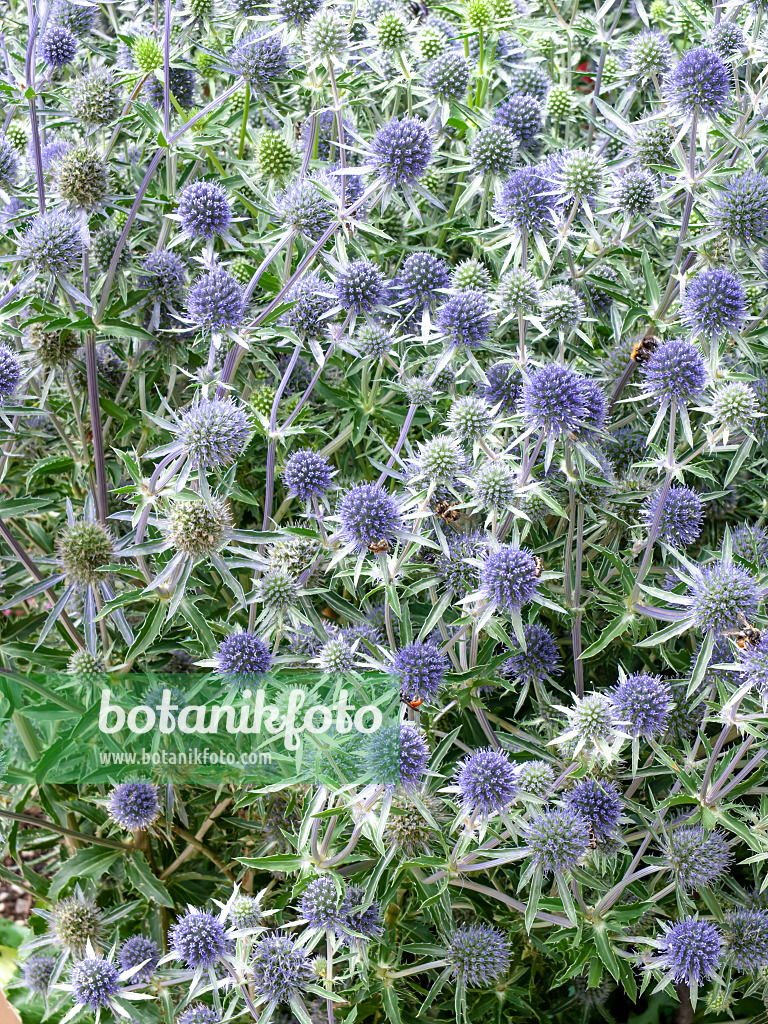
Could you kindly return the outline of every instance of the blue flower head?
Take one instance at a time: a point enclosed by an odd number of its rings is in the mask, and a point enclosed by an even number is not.
[[[74,1002],[81,1006],[88,1006],[95,1011],[103,1007],[109,1007],[112,996],[118,992],[120,987],[118,969],[111,961],[98,957],[88,957],[72,965],[71,976],[72,993]]]
[[[512,171],[507,180],[496,195],[494,206],[494,213],[502,223],[513,225],[519,232],[536,234],[553,225],[553,214],[556,202],[552,186],[535,166],[526,166]]]
[[[169,941],[170,949],[177,959],[182,960],[188,969],[208,968],[218,961],[227,952],[228,944],[225,926],[219,918],[211,913],[198,909],[192,909],[180,916],[169,932]]]
[[[238,327],[243,321],[245,314],[245,300],[242,285],[222,267],[217,267],[210,271],[200,275],[193,284],[187,295],[187,311],[192,321],[201,328],[217,331]]]
[[[233,633],[220,642],[215,658],[218,670],[227,680],[238,683],[243,687],[259,682],[261,678],[269,669],[272,663],[271,653],[266,643],[253,632]]]
[[[588,849],[591,839],[588,823],[580,814],[569,808],[546,810],[527,825],[527,843],[535,864],[546,874],[557,872],[564,872],[576,865]]]
[[[366,753],[366,764],[376,785],[384,785],[388,790],[402,789],[411,790],[417,789],[421,783],[429,758],[429,747],[423,735],[411,724],[403,722],[383,727],[369,737]]]
[[[469,815],[487,816],[495,812],[503,811],[514,799],[519,789],[515,765],[510,761],[508,752],[485,748],[468,755],[460,765],[456,774],[455,780],[462,802],[464,812]]]
[[[538,580],[539,572],[535,558],[530,551],[506,543],[485,557],[481,575],[481,593],[497,606],[509,612],[517,611],[531,600],[538,588]]]
[[[130,781],[116,786],[110,795],[108,807],[110,815],[115,822],[126,830],[144,829],[153,823],[160,814],[160,803],[156,786],[151,783],[143,781]]]
[[[196,181],[186,186],[180,193],[178,211],[183,229],[189,236],[209,239],[226,232],[232,217],[232,211],[226,191],[219,183],[211,181]]]
[[[730,99],[731,89],[731,75],[727,65],[715,50],[705,46],[699,46],[683,54],[678,63],[667,79],[667,90],[672,100],[682,114],[688,115],[695,110],[703,118],[714,118],[726,108]]]
[[[499,929],[483,924],[461,925],[451,938],[446,950],[448,962],[452,965],[456,977],[469,987],[490,986],[508,970],[510,957],[510,945],[505,933]]]
[[[670,339],[658,347],[642,367],[643,376],[642,387],[648,397],[658,404],[669,402],[672,398],[676,398],[679,404],[687,404],[696,399],[702,394],[708,379],[704,360],[699,350],[691,342],[681,339]]]
[[[541,680],[546,676],[558,676],[562,671],[561,657],[552,634],[547,628],[536,623],[524,625],[523,630],[526,643],[526,651],[521,648],[517,639],[513,637],[509,658],[502,664],[500,671],[503,676],[515,682],[526,684]]]
[[[741,279],[724,269],[716,268],[702,271],[688,284],[683,303],[683,318],[695,336],[700,334],[708,338],[719,338],[726,334],[738,333],[744,324],[747,311],[745,291]]]
[[[364,483],[355,485],[345,492],[340,501],[338,512],[342,533],[346,542],[354,545],[358,551],[374,546],[385,540],[392,539],[403,526],[402,516],[396,502],[380,484]]]
[[[704,510],[704,505],[698,493],[687,487],[681,486],[673,486],[669,488],[661,515],[659,537],[668,544],[675,547],[684,547],[695,542],[701,533]],[[650,527],[658,515],[661,494],[659,490],[647,500],[643,513],[643,522],[646,527]]]
[[[632,735],[648,738],[660,736],[666,732],[674,702],[670,684],[660,676],[646,673],[637,673],[628,676],[618,683],[612,695],[613,703],[619,720],[626,724],[627,731]]]
[[[660,958],[660,967],[677,982],[700,984],[709,980],[717,970],[722,954],[722,935],[717,926],[709,922],[689,917],[681,920],[671,926],[663,924],[664,933],[659,940]]]
[[[605,840],[617,831],[623,807],[622,801],[614,783],[607,781],[597,781],[589,777],[579,782],[567,793],[565,802],[568,809],[579,815],[587,821],[595,838],[599,841]]]
[[[290,456],[286,464],[283,477],[284,484],[288,492],[303,501],[307,501],[315,495],[323,494],[329,488],[332,473],[330,465],[325,457],[310,449],[301,449]]]
[[[470,348],[477,348],[490,337],[494,324],[494,315],[484,292],[471,290],[451,297],[439,308],[435,324],[452,345]]]
[[[371,143],[371,161],[377,168],[380,179],[392,186],[414,184],[425,172],[431,160],[433,147],[429,130],[424,122],[414,117],[404,117],[386,122],[377,132]]]
[[[430,701],[442,687],[448,664],[446,657],[435,644],[418,642],[410,643],[396,652],[391,671],[398,679],[402,695],[409,701]]]

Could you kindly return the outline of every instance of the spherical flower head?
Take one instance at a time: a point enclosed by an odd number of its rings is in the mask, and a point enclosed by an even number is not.
[[[161,953],[155,942],[141,935],[136,935],[126,940],[120,950],[120,963],[122,971],[127,971],[144,964],[138,971],[131,976],[129,984],[140,984],[148,981],[154,975]]]
[[[568,153],[554,177],[554,181],[565,198],[590,200],[596,195],[602,183],[604,166],[601,158],[587,150],[581,150]]]
[[[306,949],[298,945],[295,939],[286,934],[272,933],[254,943],[250,965],[249,981],[253,986],[257,995],[263,1000],[275,1000],[281,1002],[288,1002],[308,987],[314,981],[312,965]]]
[[[15,351],[4,342],[0,342],[0,405],[15,392],[21,379],[21,365]]]
[[[709,980],[717,970],[722,954],[722,935],[716,925],[689,916],[671,926],[661,925],[666,930],[659,940],[659,949],[662,955],[660,965],[677,983],[700,984]]]
[[[184,232],[191,237],[201,237],[209,239],[226,232],[232,217],[232,211],[226,190],[215,181],[196,181],[186,186],[180,193],[178,212]]]
[[[509,612],[515,612],[530,601],[537,591],[539,571],[534,557],[528,549],[518,548],[511,544],[506,544],[486,555],[481,573],[480,589],[485,597],[499,607]]]
[[[494,120],[506,127],[522,147],[529,147],[543,130],[543,124],[541,104],[536,98],[530,95],[511,93],[503,100],[494,111]]]
[[[602,693],[590,693],[581,698],[574,698],[574,705],[569,716],[571,729],[578,741],[588,741],[594,744],[602,742],[610,742],[615,736],[619,721],[616,709],[609,697]]]
[[[242,632],[230,635],[220,642],[215,657],[218,672],[228,681],[244,687],[254,683],[258,683],[271,666],[272,656],[268,645],[253,632]]]
[[[143,289],[147,289],[149,297],[152,301],[167,306],[173,306],[182,301],[185,293],[187,278],[187,269],[184,260],[177,254],[168,250],[158,250],[147,255],[142,264],[143,273],[138,279],[138,286]]]
[[[113,963],[102,958],[89,957],[74,964],[71,970],[71,980],[73,999],[78,1006],[86,1005],[95,1010],[105,1007],[109,1007],[111,998],[120,989],[119,971]]]
[[[392,346],[393,342],[389,332],[380,323],[364,323],[357,331],[357,343],[361,354],[365,357],[380,360],[388,353]]]
[[[355,658],[354,651],[345,637],[339,636],[330,639],[320,649],[317,660],[321,671],[333,675],[343,675],[351,672],[354,667]]]
[[[552,85],[552,81],[546,73],[538,66],[524,66],[513,67],[509,81],[509,93],[519,95],[530,95],[542,102],[545,98]]]
[[[518,765],[517,774],[518,785],[522,796],[529,795],[543,800],[551,790],[555,782],[555,774],[553,768],[548,762],[542,760],[526,761]]]
[[[245,301],[243,289],[239,282],[222,267],[216,267],[211,271],[200,275],[191,287],[187,296],[187,311],[192,321],[201,328],[219,331],[239,326],[245,317]]]
[[[342,895],[338,892],[332,876],[322,875],[310,882],[302,896],[300,904],[300,912],[311,927],[336,931],[342,922],[343,914],[341,908],[341,901]]]
[[[178,960],[182,960],[188,969],[208,968],[218,961],[227,950],[228,942],[224,923],[214,914],[198,909],[191,909],[178,919],[169,931],[169,940],[170,950]]]
[[[616,181],[613,193],[613,201],[620,212],[630,217],[644,216],[655,204],[658,196],[658,188],[654,175],[644,167],[630,167]]]
[[[379,47],[384,53],[394,53],[404,49],[407,44],[409,36],[407,23],[402,14],[395,10],[390,10],[384,12],[378,19],[376,23],[376,34]]]
[[[469,148],[469,155],[479,172],[485,175],[503,175],[510,171],[514,163],[517,146],[517,140],[510,129],[500,123],[494,123],[480,130],[475,137]]]
[[[674,547],[684,547],[695,542],[701,533],[704,513],[704,505],[699,494],[688,487],[674,485],[669,488],[661,515],[659,531],[659,537],[666,543]],[[658,515],[662,491],[658,491],[647,500],[644,508],[642,522],[649,530]]]
[[[629,676],[619,682],[611,696],[619,720],[626,723],[626,729],[632,736],[648,738],[653,738],[663,735],[667,730],[674,701],[670,684],[660,676],[646,673],[636,673]]]
[[[566,804],[567,808],[587,821],[595,838],[601,842],[617,831],[623,807],[621,798],[614,784],[606,781],[600,782],[587,777],[574,786],[566,795]]]
[[[499,282],[498,291],[499,298],[503,309],[509,312],[532,312],[537,309],[540,301],[539,289],[536,280],[530,272],[520,268],[515,268],[506,273]]]
[[[80,38],[90,32],[97,12],[95,6],[72,3],[68,0],[55,0],[51,7],[49,18],[50,25],[57,25],[66,27],[76,36]]]
[[[503,811],[514,799],[519,789],[515,765],[511,763],[507,752],[485,747],[467,756],[458,768],[454,782],[461,796],[464,812],[469,815],[486,817],[492,813]]]
[[[47,993],[57,962],[54,956],[42,954],[34,956],[23,962],[22,967],[24,982],[32,993],[43,995]]]
[[[51,170],[54,165],[68,150],[72,146],[70,141],[54,136],[49,135],[49,142],[41,147],[41,161],[43,170],[47,172]]]
[[[56,164],[56,182],[59,195],[72,206],[88,210],[95,208],[101,204],[108,191],[108,168],[102,156],[85,144],[80,144],[68,150]]]
[[[250,431],[250,424],[246,412],[232,399],[228,397],[223,399],[200,398],[181,412],[176,430],[179,445],[196,467],[206,468],[227,466],[235,462],[245,449]]]
[[[749,644],[739,651],[739,659],[741,666],[741,679],[744,683],[748,683],[760,696],[764,705],[768,702],[768,637],[765,633],[756,644]]]
[[[755,172],[748,171],[729,178],[724,187],[714,198],[712,219],[714,226],[731,238],[746,244],[751,244],[768,237],[768,176]]]
[[[93,944],[98,944],[103,930],[103,914],[94,901],[81,895],[76,895],[58,902],[54,905],[51,929],[55,944],[77,954],[83,953],[89,940]]]
[[[257,32],[242,37],[228,55],[227,61],[235,73],[263,92],[269,91],[274,81],[286,73],[288,66],[288,49],[282,45],[280,34],[263,35]]]
[[[486,382],[478,385],[478,393],[490,407],[497,407],[498,412],[507,411],[511,412],[515,410],[522,394],[523,386],[523,380],[521,372],[515,364],[506,362],[499,362],[492,365],[486,369]]]
[[[478,924],[459,927],[452,937],[447,947],[446,954],[457,978],[470,987],[490,986],[508,970],[510,956],[510,944],[504,932],[488,925]]]
[[[349,45],[349,36],[347,24],[336,11],[325,9],[317,12],[305,27],[305,42],[308,53],[314,58],[325,61],[330,58],[340,58],[344,56]]]
[[[633,124],[629,145],[629,149],[634,162],[645,168],[669,163],[671,150],[676,133],[666,120],[651,120]]]
[[[535,426],[553,434],[576,431],[585,417],[585,393],[583,387],[583,379],[567,366],[552,363],[533,371],[523,389],[521,404],[524,418],[529,426]]]
[[[439,308],[435,324],[452,346],[463,346],[467,348],[477,348],[489,338],[493,329],[495,318],[485,293],[481,291],[465,291],[451,297]]]
[[[742,523],[733,531],[732,542],[733,554],[756,565],[761,566],[768,562],[768,532],[762,527],[754,524]]]
[[[742,615],[751,621],[760,601],[760,593],[755,576],[744,567],[734,564],[727,565],[720,561],[697,570],[689,591],[690,606],[697,627],[705,631],[712,630],[718,633],[737,627]]]
[[[674,873],[677,884],[686,890],[696,890],[708,887],[726,871],[731,861],[731,854],[725,836],[717,830],[707,831],[700,825],[675,827],[670,833],[665,844],[664,856],[668,866]]]
[[[404,117],[386,122],[376,133],[370,147],[371,161],[377,169],[380,179],[387,184],[394,186],[414,184],[425,172],[432,158],[433,145],[429,130],[424,122],[414,117]]]
[[[450,278],[445,260],[426,252],[417,252],[407,257],[400,268],[395,283],[399,293],[409,304],[421,307],[434,302],[439,296],[441,291],[450,287]]]
[[[293,286],[286,297],[287,301],[295,303],[283,316],[282,320],[300,336],[310,338],[319,338],[327,332],[329,320],[324,317],[336,304],[335,295],[328,285],[315,274],[308,274]]]
[[[302,234],[315,241],[327,230],[331,223],[333,215],[333,209],[330,202],[319,190],[316,183],[309,179],[305,178],[291,184],[278,202],[278,210],[282,220],[298,234]]]
[[[534,862],[545,874],[566,871],[576,865],[586,852],[591,842],[591,837],[588,824],[582,815],[569,808],[547,810],[528,824],[526,840]]]
[[[462,441],[478,440],[484,438],[492,428],[494,420],[493,414],[490,407],[485,400],[468,396],[458,397],[453,403],[448,418],[448,426],[456,435]]]
[[[667,79],[666,88],[670,98],[682,115],[689,116],[694,109],[701,118],[712,119],[722,112],[728,105],[731,93],[731,75],[727,65],[716,51],[706,46],[699,46],[683,54],[678,63]]]
[[[451,285],[458,291],[485,291],[490,285],[490,276],[485,266],[477,259],[473,258],[462,261],[455,267],[451,276]]]
[[[195,104],[196,78],[195,72],[189,69],[171,66],[169,70],[169,80],[170,92],[180,107],[184,110],[190,109]],[[155,75],[150,75],[145,82],[144,91],[147,102],[154,108],[159,110],[164,108],[166,92],[163,83]]]
[[[84,248],[80,226],[78,219],[61,208],[54,208],[34,217],[29,227],[20,240],[18,251],[39,273],[63,274],[77,266],[81,261]]]
[[[120,231],[109,227],[103,227],[91,240],[91,253],[99,269],[106,273],[110,265],[120,236]],[[123,270],[132,258],[131,248],[126,244],[121,249],[116,266],[116,270]]]
[[[657,31],[646,31],[641,33],[634,37],[624,56],[624,67],[628,74],[634,78],[647,78],[653,76],[659,78],[667,73],[672,67],[673,57],[671,45],[665,36]]]
[[[481,508],[493,510],[499,512],[509,507],[513,502],[516,491],[516,474],[500,460],[486,462],[476,472],[473,480],[475,500]]]
[[[429,701],[437,695],[443,684],[448,665],[447,658],[435,644],[416,641],[400,649],[395,655],[391,671],[398,681],[402,695],[409,701]]]
[[[332,473],[331,466],[325,457],[309,449],[301,449],[290,456],[286,464],[283,476],[283,481],[288,493],[304,501],[310,500],[313,496],[323,494],[330,485]]]
[[[381,485],[373,483],[363,483],[355,485],[345,492],[340,501],[338,512],[342,533],[346,543],[354,545],[356,550],[364,550],[394,537],[403,527],[403,520],[396,502]]]
[[[76,682],[86,685],[104,682],[107,671],[105,663],[102,657],[85,649],[75,651],[68,661],[67,672]]]
[[[160,803],[157,788],[154,784],[143,781],[130,781],[118,785],[111,792],[108,803],[110,817],[122,828],[126,830],[146,829],[156,820],[160,813]]]
[[[448,536],[449,554],[435,553],[435,569],[444,586],[461,598],[478,589],[480,582],[480,568],[466,560],[480,558],[487,549],[487,541],[484,533],[477,532],[468,534],[453,534]]]
[[[542,322],[547,330],[568,333],[577,327],[584,316],[584,306],[576,293],[570,286],[563,284],[558,284],[543,293],[540,300]]]
[[[229,921],[236,930],[249,930],[258,927],[263,921],[263,916],[260,904],[257,898],[244,894],[239,894],[231,906],[229,912]]]
[[[439,55],[426,67],[424,74],[424,83],[430,94],[436,98],[445,101],[453,99],[459,99],[466,94],[471,74],[471,66],[463,55],[448,51]]]
[[[438,435],[420,443],[414,464],[420,476],[424,476],[432,482],[448,483],[455,481],[460,474],[468,468],[468,462],[458,439],[447,435]]]
[[[306,24],[321,6],[321,0],[277,0],[273,5],[274,11],[280,21],[298,26]]]
[[[435,393],[435,388],[429,381],[429,377],[416,377],[405,380],[403,383],[404,394],[409,405],[414,405],[418,407],[429,405],[433,400]]]
[[[747,384],[743,382],[734,382],[718,388],[713,397],[712,404],[712,415],[716,421],[728,427],[751,430],[754,422],[754,416],[756,403],[754,390]]]
[[[39,40],[38,47],[38,55],[51,67],[60,68],[72,62],[77,52],[78,44],[76,36],[65,27],[58,25],[51,25]]]
[[[99,579],[97,569],[111,562],[114,556],[114,546],[111,534],[101,524],[78,521],[64,529],[57,539],[56,545],[58,559],[68,582],[84,586],[94,583]]]
[[[213,1008],[201,1003],[197,1003],[187,1007],[176,1017],[176,1024],[219,1024],[220,1020],[220,1016]]]
[[[423,63],[432,62],[447,51],[449,45],[448,36],[439,26],[427,24],[420,32],[417,45],[417,52]]]
[[[173,547],[197,560],[219,551],[231,534],[232,520],[228,504],[221,499],[213,499],[210,507],[202,501],[174,501],[166,523],[167,536]]]
[[[385,279],[381,270],[371,259],[361,258],[353,261],[340,271],[335,283],[336,296],[339,304],[346,309],[352,309],[356,312],[369,311],[382,301],[385,289]]]
[[[708,35],[708,45],[717,52],[724,61],[745,50],[745,36],[739,25],[734,21],[729,20],[722,22],[711,29]]]
[[[694,335],[702,335],[708,338],[719,338],[724,335],[739,332],[745,321],[747,312],[745,291],[741,279],[724,269],[716,268],[702,271],[688,284],[682,306],[683,319]]]
[[[553,224],[553,212],[556,201],[551,184],[543,177],[538,168],[531,166],[526,166],[512,171],[509,177],[495,197],[494,212],[498,219],[504,223],[514,226],[519,232],[537,234]]]
[[[389,791],[397,789],[414,790],[419,787],[429,759],[429,747],[423,735],[411,724],[402,722],[383,726],[370,736],[366,752],[366,765],[371,774],[373,784],[386,786]]]
[[[342,909],[346,929],[361,936],[363,942],[372,938],[378,937],[382,931],[380,920],[381,913],[379,905],[375,902],[363,908],[365,900],[365,890],[360,886],[352,884],[348,886],[342,902]],[[359,943],[361,939],[354,940]]]
[[[267,608],[277,612],[283,612],[297,604],[299,593],[299,587],[294,577],[289,573],[281,569],[276,569],[268,572],[261,578],[256,587],[256,600]]]
[[[698,348],[689,341],[681,339],[671,339],[656,348],[647,363],[642,364],[642,387],[647,397],[657,404],[667,403],[674,398],[681,404],[687,405],[701,395],[707,383],[708,378],[704,360]]]
[[[261,174],[266,177],[281,180],[286,178],[295,166],[295,151],[282,134],[275,131],[267,130],[260,136],[256,148],[256,158]]]
[[[130,55],[137,69],[146,75],[163,66],[164,62],[163,48],[159,40],[152,35],[143,33],[134,37],[130,49]]]
[[[523,630],[527,648],[524,652],[516,638],[512,640],[513,645],[510,651],[511,657],[501,665],[500,671],[504,677],[525,685],[543,680],[546,676],[558,676],[562,671],[561,658],[553,634],[545,627],[535,623],[524,625]]]
[[[728,960],[740,974],[751,974],[761,970],[768,966],[768,911],[755,907],[739,907],[728,912],[725,918],[724,927]]]
[[[104,67],[99,67],[77,80],[72,91],[70,103],[74,117],[83,125],[92,127],[108,125],[120,114],[122,107],[117,83],[112,70]]]

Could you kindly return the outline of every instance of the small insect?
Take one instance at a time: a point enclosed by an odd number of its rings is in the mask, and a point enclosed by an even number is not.
[[[535,578],[538,579],[541,577],[544,568],[542,559],[538,556],[534,556],[535,572]]]
[[[304,124],[303,120],[300,119],[295,122],[294,128],[295,136],[296,141],[300,141],[302,133]]]
[[[597,849],[598,844],[598,840],[591,823],[587,823],[590,837],[589,849],[593,850]]]
[[[649,360],[651,356],[658,346],[657,338],[652,337],[645,337],[638,340],[634,345],[632,349],[631,356],[632,361],[638,363],[643,363]]]
[[[435,514],[446,522],[451,524],[457,522],[461,516],[461,511],[444,499],[440,499],[436,504],[435,510]]]
[[[751,625],[746,618],[743,613],[739,613],[738,619],[740,624],[740,629],[724,631],[724,635],[733,637],[737,647],[742,650],[755,647],[760,642],[762,635],[762,631]]]
[[[401,693],[400,696],[400,701],[404,704],[410,708],[414,710],[418,710],[423,703],[423,699],[420,698],[416,699],[410,699],[405,695]]]
[[[390,550],[388,540],[383,539],[378,541],[369,543],[368,548],[371,552],[378,554],[387,552]]]

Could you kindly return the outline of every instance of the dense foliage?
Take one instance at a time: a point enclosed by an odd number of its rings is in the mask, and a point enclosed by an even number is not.
[[[1,876],[35,897],[8,991],[26,1023],[97,1018],[154,1024],[531,1021],[746,1019],[768,1006],[768,788],[768,524],[768,327],[768,43],[765,0],[468,0],[430,5],[402,0],[139,0],[91,5],[85,0],[9,0],[0,37],[0,553],[3,561],[0,672],[3,759]],[[321,726],[211,736],[202,712],[219,707],[241,722],[265,699],[279,720],[314,706]],[[346,727],[341,700],[378,715],[378,728]]]

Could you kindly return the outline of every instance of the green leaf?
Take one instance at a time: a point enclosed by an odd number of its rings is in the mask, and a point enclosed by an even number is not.
[[[86,878],[96,881],[124,854],[112,850],[100,848],[81,849],[73,856],[62,864],[51,880],[48,896],[55,897],[72,880]]]
[[[166,611],[166,604],[159,600],[147,617],[132,646],[127,653],[125,659],[128,662],[135,659],[148,649],[159,634],[162,627]]]
[[[166,907],[173,907],[174,903],[163,883],[154,877],[144,854],[140,851],[135,851],[126,861],[126,872],[128,877],[137,890],[149,900]]]
[[[238,861],[246,866],[269,871],[295,871],[300,869],[305,863],[305,858],[301,856],[287,855],[276,855],[259,858],[237,858]]]
[[[601,634],[600,638],[581,653],[581,660],[586,660],[594,656],[603,650],[617,637],[624,633],[626,629],[633,621],[633,616],[626,613],[623,613],[615,618],[611,623]]]
[[[217,646],[215,639],[205,618],[190,598],[187,596],[180,602],[178,611],[186,620],[195,632],[199,641],[205,650],[206,654],[212,655],[215,651]]]

